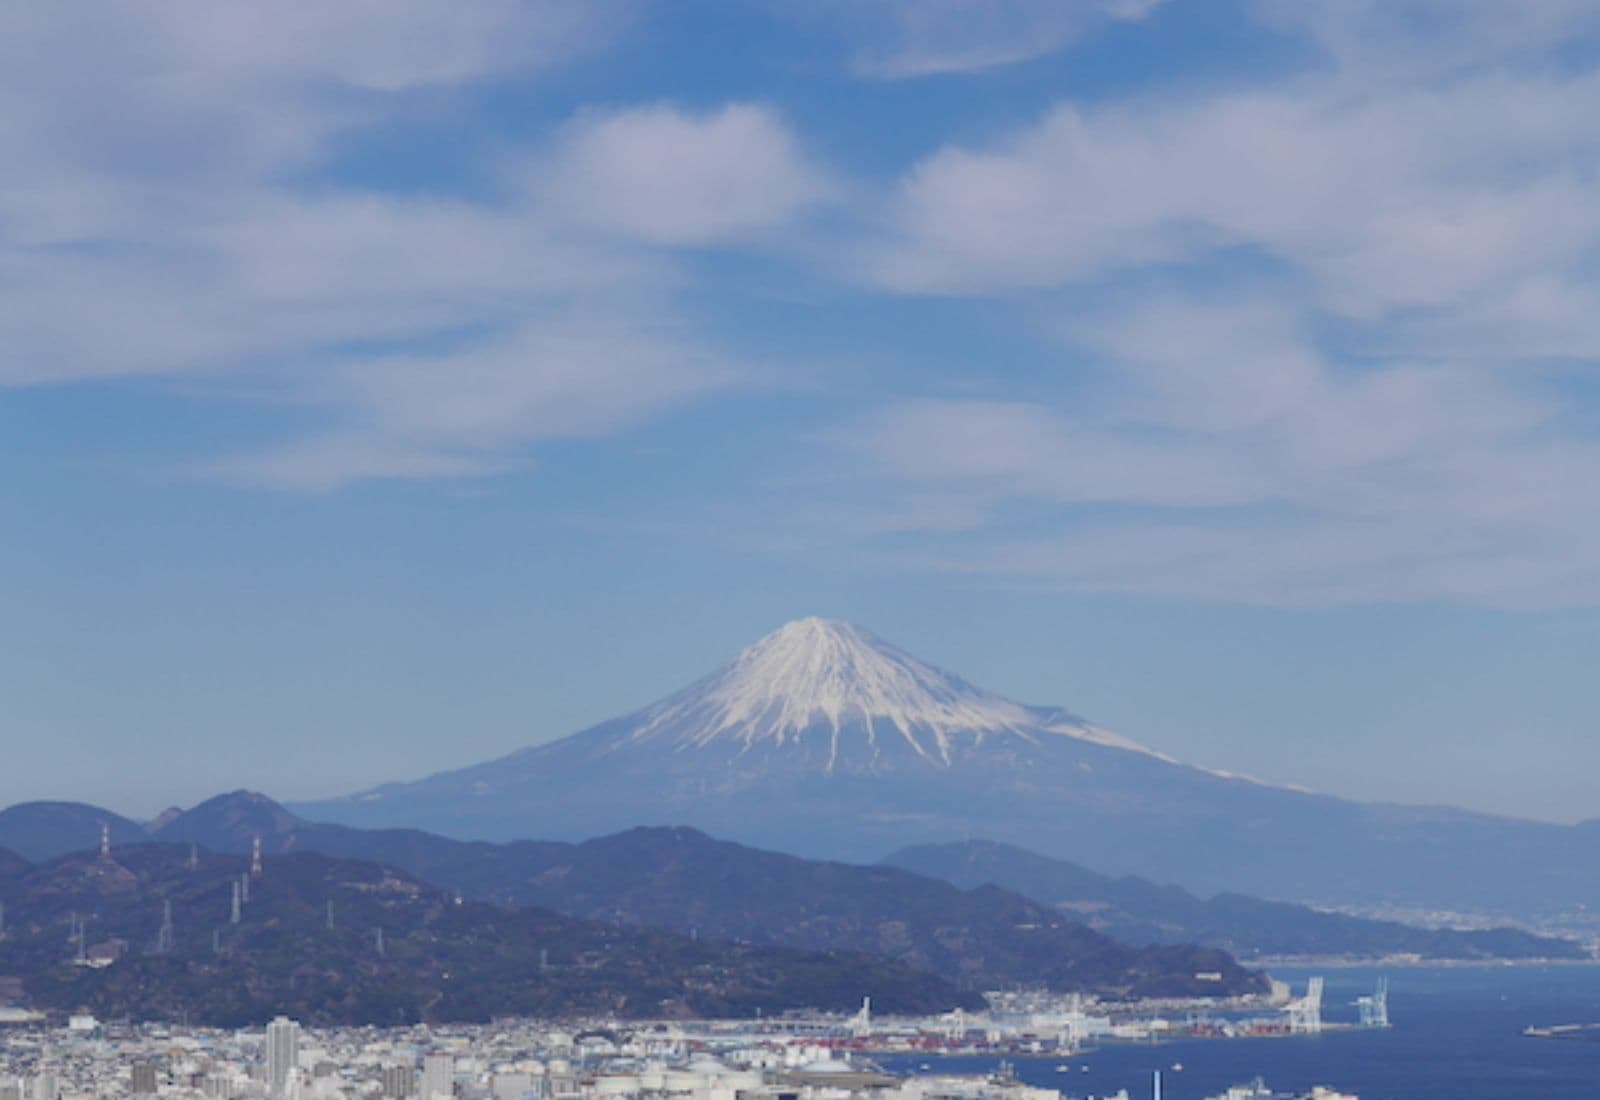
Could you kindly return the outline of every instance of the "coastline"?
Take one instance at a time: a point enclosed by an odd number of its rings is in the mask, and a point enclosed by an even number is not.
[[[1361,969],[1365,968],[1418,969],[1491,969],[1569,967],[1580,968],[1600,965],[1600,958],[1575,959],[1565,958],[1503,959],[1436,959],[1402,955],[1386,957],[1327,956],[1281,956],[1238,959],[1242,966],[1270,971],[1275,968],[1290,969]]]

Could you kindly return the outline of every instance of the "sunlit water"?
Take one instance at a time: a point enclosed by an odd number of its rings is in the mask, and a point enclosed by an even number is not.
[[[1302,1090],[1321,1083],[1355,1093],[1367,1100],[1600,1100],[1600,1043],[1525,1038],[1520,1031],[1528,1025],[1600,1022],[1600,965],[1579,967],[1273,970],[1300,990],[1310,972],[1326,975],[1325,1019],[1355,1022],[1354,998],[1370,993],[1380,973],[1389,977],[1392,1028],[1386,1031],[1336,1032],[1316,1037],[1287,1037],[1241,1040],[1192,1040],[1151,1045],[1107,1046],[1068,1061],[1068,1072],[1057,1071],[1060,1060],[1011,1059],[1018,1076],[1029,1083],[1062,1090],[1072,1097],[1102,1096],[1126,1087],[1134,1100],[1151,1096],[1151,1071],[1163,1069],[1166,1100],[1198,1100],[1260,1075],[1276,1090]],[[908,1072],[927,1060],[934,1071],[979,1072],[995,1066],[992,1058],[923,1058],[912,1056],[886,1060],[889,1068]]]

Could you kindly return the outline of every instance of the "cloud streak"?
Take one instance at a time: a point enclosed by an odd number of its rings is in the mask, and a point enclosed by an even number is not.
[[[1157,91],[1095,104],[1060,103],[1004,138],[944,145],[900,178],[880,233],[859,250],[856,275],[889,294],[1010,302],[1054,349],[1054,366],[997,401],[911,398],[886,403],[845,434],[894,496],[954,491],[974,521],[958,532],[932,525],[911,558],[924,564],[1071,588],[1273,603],[1448,599],[1530,606],[1600,600],[1589,486],[1600,477],[1600,446],[1566,402],[1570,374],[1600,360],[1600,220],[1590,194],[1600,167],[1600,126],[1586,105],[1600,96],[1593,8],[1559,2],[1522,7],[1422,4],[1260,5],[1264,17],[1322,54],[1322,62],[1288,78],[1192,92]]]
[[[777,113],[766,106],[732,103],[709,113],[692,114],[664,104],[578,118],[567,130],[552,163],[536,165],[544,200],[565,218],[597,232],[660,246],[700,247],[758,239],[793,222],[802,212],[826,199],[834,189],[825,172],[811,163]]]
[[[491,339],[435,356],[412,355],[362,359],[321,373],[313,398],[335,421],[329,429],[259,454],[233,457],[211,465],[210,474],[236,483],[279,489],[326,491],[364,480],[463,477],[529,469],[529,461],[515,457],[539,442],[605,437],[634,426],[699,396],[736,386],[743,372],[695,343],[670,322],[648,325],[636,312],[628,315],[555,316],[527,321]]]
[[[18,93],[0,101],[30,105],[0,140],[8,171],[0,186],[0,385],[41,386],[132,378],[246,380],[326,422],[316,434],[204,464],[207,473],[258,487],[325,490],[376,478],[441,478],[532,468],[527,449],[550,439],[590,438],[625,431],[707,393],[737,385],[741,372],[682,318],[682,273],[670,251],[770,241],[828,195],[829,182],[771,107],[733,103],[696,114],[665,105],[579,114],[544,146],[478,151],[475,165],[491,183],[484,194],[401,194],[324,175],[324,163],[368,125],[401,120],[430,94],[457,95],[496,81],[537,79],[606,44],[622,6],[496,2],[449,10],[422,5],[287,3],[268,12],[246,5],[181,3],[154,9],[119,9],[72,24],[57,9],[8,12],[1,80]],[[69,44],[94,62],[68,70],[46,61]]]
[[[1515,607],[1600,600],[1600,525],[1581,503],[1600,479],[1600,445],[1566,423],[1563,406],[1496,372],[1464,363],[1390,363],[1355,371],[1325,357],[1289,306],[1269,300],[1230,302],[1172,297],[1134,301],[1113,314],[1099,314],[1075,337],[1105,379],[1093,398],[1040,396],[1031,401],[909,400],[884,405],[848,434],[855,448],[898,497],[943,492],[976,518],[959,532],[931,523],[910,558],[930,567],[1025,580],[1061,588],[1293,605],[1344,601],[1466,599]]]
[[[858,44],[852,67],[857,76],[878,80],[900,80],[958,74],[979,74],[1042,58],[1061,51],[1108,22],[1141,20],[1151,14],[1164,0],[872,0],[868,3],[848,5],[847,21],[855,24]]]
[[[1583,379],[1600,356],[1600,115],[1600,16],[1582,3],[1254,3],[1255,30],[1294,42],[1298,67],[1195,85],[1151,79],[1095,97],[978,110],[957,134],[884,155],[826,116],[858,101],[760,94],[570,103],[481,137],[470,125],[474,95],[538,87],[635,28],[633,5],[493,2],[468,8],[296,2],[271,8],[192,3],[109,9],[16,8],[0,19],[0,386],[67,386],[131,380],[260,392],[293,409],[296,428],[258,451],[200,458],[204,474],[251,486],[322,492],[377,479],[450,479],[539,469],[549,442],[626,434],[717,394],[748,390],[755,363],[800,355],[841,363],[806,398],[824,445],[793,457],[806,476],[775,477],[773,516],[855,515],[858,547],[923,565],[1062,587],[1289,603],[1369,599],[1472,599],[1520,605],[1600,600],[1591,486],[1600,472]],[[1160,31],[1161,8],[1138,0],[939,2],[824,8],[872,84],[841,82],[892,126],[916,89],[880,83],[941,74],[982,74],[1079,46],[1110,26]],[[403,187],[340,159],[368,137],[440,133],[470,184]],[[719,462],[716,492],[745,501],[750,455]],[[843,508],[815,485],[831,459]],[[959,341],[991,323],[994,352]]]

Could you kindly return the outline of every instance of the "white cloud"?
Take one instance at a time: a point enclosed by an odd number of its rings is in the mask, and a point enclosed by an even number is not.
[[[1024,578],[1064,587],[1283,604],[1396,599],[1465,599],[1518,605],[1600,600],[1600,525],[1580,503],[1600,477],[1600,446],[1564,422],[1562,406],[1495,372],[1462,363],[1394,363],[1349,370],[1325,358],[1293,306],[1274,299],[1220,301],[1158,295],[1067,327],[1073,340],[1092,349],[1101,385],[1029,401],[901,400],[876,412],[848,436],[893,497],[914,499],[939,490],[986,519],[951,536],[950,528],[930,523],[914,560],[933,567]]]
[[[1337,3],[1305,3],[1300,0],[1257,0],[1253,7],[1266,23],[1306,38],[1342,69],[1372,83],[1434,81],[1482,64],[1531,63],[1534,68],[1548,68],[1552,50],[1593,45],[1595,33],[1600,32],[1600,10],[1586,0],[1524,0],[1510,5],[1499,0],[1343,0]]]
[[[472,327],[506,325],[555,301],[600,300],[635,295],[668,281],[656,263],[568,239],[526,210],[505,210],[454,202],[405,200],[375,196],[298,197],[252,191],[181,220],[150,219],[120,238],[91,248],[0,251],[0,325],[8,338],[0,363],[0,384],[44,384],[123,376],[303,369],[320,353],[361,343],[386,343]]]
[[[1600,212],[1591,196],[1600,165],[1600,70],[1594,61],[1600,18],[1592,4],[1262,3],[1275,25],[1323,52],[1320,62],[1286,78],[1057,106],[1010,135],[938,148],[901,177],[880,236],[858,254],[869,284],[899,294],[979,297],[1023,303],[1060,348],[1057,374],[1001,387],[1003,400],[897,400],[857,424],[853,438],[891,500],[949,490],[979,521],[959,530],[930,523],[911,558],[924,564],[1065,587],[1273,603],[1438,599],[1529,605],[1600,602],[1600,529],[1587,500],[1600,475],[1600,444],[1578,414],[1587,400],[1567,388],[1572,371],[1600,361]]]
[[[1180,429],[1225,431],[1268,422],[1317,396],[1325,369],[1291,314],[1272,302],[1240,299],[1192,298],[1167,294],[1145,298],[1135,308],[1083,311],[1059,322],[1056,335],[1067,343],[1082,346],[1108,364],[1114,382],[1123,384],[1119,402],[1106,412],[1112,420],[1152,423]]]
[[[511,465],[477,453],[459,454],[357,432],[335,432],[301,438],[260,453],[218,460],[208,464],[204,473],[219,480],[245,487],[315,493],[335,491],[355,482],[391,479],[420,480],[482,477],[513,468],[526,469],[526,464]]]
[[[412,356],[367,360],[337,372],[330,383],[383,429],[403,436],[484,445],[527,438],[577,438],[607,434],[690,395],[733,384],[739,373],[668,324],[647,325],[634,315],[559,316],[522,324],[514,333],[459,353],[434,357]]]
[[[378,339],[476,319],[469,295],[504,309],[505,297],[550,289],[560,275],[580,286],[611,259],[550,241],[551,233],[514,210],[293,190],[285,181],[314,167],[346,128],[394,110],[389,91],[461,83],[547,68],[603,39],[600,8],[580,16],[569,4],[496,2],[457,9],[418,4],[293,2],[262,7],[241,2],[13,7],[0,19],[0,317],[6,338],[0,382],[41,382],[142,373],[229,369],[258,354],[287,355],[329,342]]]
[[[1591,198],[1593,176],[1600,167],[1600,117],[1587,106],[1600,97],[1600,74],[1591,61],[1600,43],[1600,8],[1567,0],[1441,2],[1302,4],[1261,2],[1270,20],[1325,54],[1326,63],[1276,81],[1162,91],[1090,106],[1062,102],[1036,122],[996,141],[945,146],[923,160],[903,177],[883,237],[865,253],[869,275],[888,288],[915,293],[1000,295],[1031,288],[1084,284],[1157,265],[1201,265],[1244,252],[1281,266],[1323,310],[1359,319],[1383,320],[1405,311],[1457,310],[1476,318],[1533,280],[1587,290],[1592,286],[1600,217]]]
[[[459,84],[487,77],[559,66],[594,48],[626,13],[623,4],[610,0],[574,4],[520,0],[487,0],[469,5],[439,5],[420,0],[347,0],[338,3],[292,0],[265,6],[238,0],[178,0],[152,9],[157,29],[182,61],[214,72],[272,82],[305,80],[384,92]]]
[[[862,42],[854,61],[854,71],[863,77],[890,80],[987,71],[1044,57],[1062,50],[1107,21],[1140,20],[1150,15],[1164,0],[868,0],[849,4],[837,11]]]
[[[759,237],[790,223],[806,209],[827,197],[833,188],[822,171],[810,163],[781,119],[771,108],[752,104],[731,104],[701,115],[662,105],[581,117],[571,126],[552,162],[534,167],[543,199],[576,223],[596,230],[667,247],[712,245]]]
[[[242,483],[319,490],[370,478],[463,476],[531,466],[526,449],[542,441],[623,432],[696,396],[734,385],[740,373],[674,318],[680,276],[668,254],[638,244],[714,244],[773,229],[819,195],[822,184],[775,112],[741,104],[696,116],[660,106],[575,119],[555,160],[556,172],[590,172],[594,191],[562,204],[509,178],[495,198],[403,197],[330,181],[297,185],[364,125],[403,118],[419,95],[544,72],[605,43],[623,6],[501,1],[459,8],[357,1],[340,4],[179,3],[147,8],[10,10],[0,21],[0,122],[0,213],[0,385],[60,385],[129,376],[210,376],[322,417],[324,429],[266,450],[206,464],[209,473]],[[498,148],[479,155],[485,175],[504,169]]]
[[[630,427],[701,395],[737,384],[741,373],[667,322],[646,324],[638,307],[626,314],[564,315],[523,322],[513,332],[448,353],[368,358],[323,372],[309,394],[337,420],[329,430],[256,454],[234,456],[213,465],[209,472],[226,480],[265,487],[325,490],[366,479],[458,477],[529,468],[519,453],[529,445],[552,440],[602,437]]]
[[[1151,265],[1204,262],[1230,250],[1248,249],[1287,266],[1308,280],[1330,310],[1369,317],[1394,309],[1453,305],[1522,277],[1583,264],[1600,234],[1600,216],[1587,200],[1588,174],[1600,157],[1600,119],[1582,106],[1600,95],[1600,75],[1478,76],[1447,91],[1421,87],[1367,96],[1335,79],[1185,101],[1152,101],[1087,109],[1066,104],[1009,140],[985,149],[947,148],[924,161],[905,179],[893,216],[894,233],[869,256],[878,280],[895,289],[941,293],[993,293],[1082,282]]]
[[[0,105],[0,150],[8,169],[0,185],[4,231],[34,240],[89,238],[156,214],[180,215],[189,201],[226,202],[234,186],[274,182],[273,175],[305,166],[331,135],[394,112],[394,93],[442,88],[549,70],[608,41],[619,13],[614,3],[572,5],[553,0],[488,0],[483,4],[442,6],[411,0],[397,2],[289,0],[269,5],[192,0],[150,5],[68,3],[8,6],[0,16]],[[56,214],[45,223],[10,217],[12,203],[31,203]]]
[[[1060,371],[995,369],[983,400],[911,396],[852,419],[848,500],[865,538],[922,543],[918,561],[1052,584],[1273,602],[1440,597],[1531,603],[1600,599],[1600,532],[1587,505],[1600,457],[1558,374],[1600,359],[1599,72],[1572,43],[1592,45],[1600,20],[1592,4],[1366,0],[1313,6],[1289,1],[1257,7],[1320,56],[1292,77],[1057,104],[1009,133],[935,148],[884,190],[875,235],[831,258],[868,333],[874,294],[987,296],[1034,318]],[[348,136],[422,108],[448,114],[459,90],[548,71],[607,42],[618,7],[500,1],[469,7],[297,1],[268,7],[186,1],[158,7],[11,7],[0,24],[0,385],[50,385],[129,376],[219,376],[293,406],[310,433],[211,464],[209,474],[254,485],[320,491],[372,478],[452,478],[532,468],[544,442],[619,434],[746,379],[744,365],[684,321],[689,249],[795,254],[802,230],[862,196],[820,165],[777,108],[747,101],[694,109],[662,103],[581,111],[525,145],[476,152],[485,188],[473,197],[397,197],[318,177]],[[1149,16],[1149,0],[927,2],[830,7],[860,47],[860,71],[881,78],[982,71],[1058,51],[1114,20]],[[955,364],[934,363],[923,394],[949,394]],[[837,245],[844,216],[807,240],[810,255]],[[867,363],[850,401],[877,384]]]

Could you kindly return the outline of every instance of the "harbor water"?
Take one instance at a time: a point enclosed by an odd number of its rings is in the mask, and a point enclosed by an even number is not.
[[[1521,1034],[1524,1027],[1600,1022],[1600,966],[1272,970],[1299,989],[1313,972],[1326,977],[1324,1018],[1330,1022],[1356,1021],[1355,997],[1371,992],[1380,975],[1389,978],[1392,1027],[1381,1031],[1331,1031],[1322,1035],[1104,1046],[1068,1060],[1009,1058],[1017,1076],[1030,1084],[1059,1089],[1071,1097],[1104,1096],[1126,1088],[1132,1100],[1150,1097],[1153,1071],[1162,1070],[1165,1100],[1202,1100],[1260,1075],[1276,1091],[1299,1091],[1323,1084],[1373,1100],[1600,1100],[1600,1042],[1530,1038]],[[927,1061],[930,1072],[978,1073],[995,1068],[998,1058],[887,1058],[885,1068],[910,1073]]]

